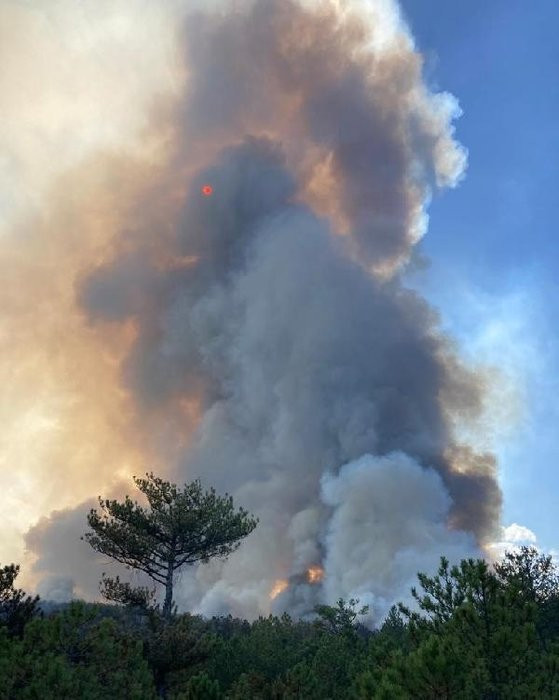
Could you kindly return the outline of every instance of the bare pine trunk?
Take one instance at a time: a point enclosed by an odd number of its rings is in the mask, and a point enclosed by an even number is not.
[[[168,618],[171,616],[172,608],[173,584],[173,567],[174,561],[169,561],[168,566],[165,588],[166,593],[165,598],[163,609],[163,613],[164,617]]]

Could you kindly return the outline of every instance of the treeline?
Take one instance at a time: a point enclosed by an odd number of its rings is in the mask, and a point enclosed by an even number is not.
[[[173,597],[176,572],[184,566],[228,556],[257,525],[257,519],[242,509],[236,509],[230,496],[204,490],[197,481],[180,488],[149,473],[134,480],[148,506],[142,506],[127,496],[123,502],[99,498],[99,510],[91,509],[84,539],[97,551],[145,574],[164,590],[163,605],[158,605],[156,589],[134,587],[118,578],[102,577],[99,590],[110,604],[71,603],[56,610],[42,609],[38,598],[26,595],[15,583],[20,568],[12,564],[0,569],[0,700],[148,700],[156,697],[171,700],[325,700],[330,699],[430,700],[450,698],[499,700],[559,698],[559,576],[551,558],[530,547],[508,554],[494,567],[481,560],[465,560],[452,568],[444,557],[435,576],[418,573],[419,587],[412,590],[413,606],[394,606],[378,630],[369,630],[358,621],[366,611],[355,599],[316,607],[312,620],[294,620],[288,616],[261,618],[252,623],[230,617],[203,618],[177,612]]]
[[[318,606],[314,621],[293,620],[289,616],[261,618],[252,623],[230,617],[203,618],[188,614],[162,615],[156,606],[72,603],[51,614],[41,614],[39,599],[27,596],[14,585],[18,570],[14,565],[0,569],[0,697],[4,699],[147,699],[164,697],[170,700],[203,699],[307,699],[348,698],[411,699],[460,698],[559,698],[559,589],[557,571],[551,559],[532,548],[521,548],[493,567],[481,560],[466,560],[452,568],[444,558],[435,576],[420,575],[413,610],[403,605],[393,608],[380,628],[371,632],[359,623],[358,601],[339,601],[336,606]]]

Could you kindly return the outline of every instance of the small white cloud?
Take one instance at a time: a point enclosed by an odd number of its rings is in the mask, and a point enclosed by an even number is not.
[[[522,525],[515,523],[513,523],[509,526],[502,528],[503,540],[507,542],[525,544],[530,543],[534,544],[537,542],[537,538],[534,532],[528,528]]]
[[[537,537],[535,533],[527,527],[513,522],[511,525],[501,528],[501,539],[491,543],[486,546],[487,553],[492,560],[497,560],[503,557],[505,552],[518,550],[522,546],[526,546],[531,545],[537,547]]]

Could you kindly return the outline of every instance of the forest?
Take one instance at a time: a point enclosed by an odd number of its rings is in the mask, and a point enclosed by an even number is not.
[[[91,547],[146,573],[166,590],[164,604],[158,603],[155,589],[135,588],[117,578],[103,577],[100,587],[106,603],[77,601],[56,604],[25,593],[17,587],[18,565],[0,567],[0,696],[1,700],[118,699],[218,700],[333,699],[475,698],[494,699],[559,698],[559,573],[552,558],[529,546],[508,552],[494,565],[482,559],[465,559],[455,566],[442,556],[437,572],[419,573],[417,586],[411,589],[410,603],[394,605],[377,629],[370,629],[360,620],[368,611],[354,599],[319,605],[304,619],[270,615],[251,622],[229,616],[206,618],[178,610],[173,600],[174,571],[182,566],[229,555],[258,523],[243,509],[236,510],[229,496],[222,497],[194,482],[181,489],[152,475],[134,481],[149,503],[145,507],[127,498],[122,502],[99,499],[100,510],[93,509],[88,516],[89,531],[85,536]]]

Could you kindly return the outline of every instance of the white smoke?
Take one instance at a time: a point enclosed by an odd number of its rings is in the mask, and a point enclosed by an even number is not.
[[[72,600],[75,596],[75,585],[72,577],[51,575],[43,578],[37,588],[37,592],[43,600],[58,603],[64,603]]]
[[[352,597],[370,605],[373,619],[382,619],[392,604],[407,597],[411,586],[415,584],[417,571],[435,571],[442,554],[452,562],[466,556],[480,556],[472,534],[448,530],[447,523],[451,500],[440,477],[434,470],[422,467],[413,459],[402,453],[393,453],[384,457],[365,456],[342,467],[337,475],[327,474],[322,478],[322,500],[333,509],[325,537],[325,599],[330,600]]]

